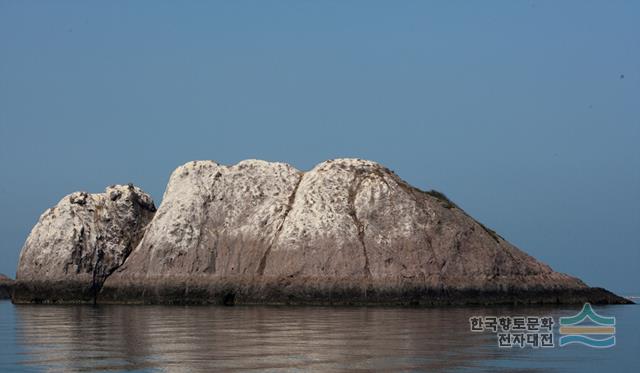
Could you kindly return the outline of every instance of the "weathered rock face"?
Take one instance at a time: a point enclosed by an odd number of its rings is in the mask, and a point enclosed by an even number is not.
[[[151,202],[132,209],[133,204],[109,209],[111,222],[89,214],[86,207],[78,209],[89,215],[77,221],[73,214],[65,213],[60,222],[62,229],[47,220],[45,213],[27,241],[21,257],[18,281],[44,276],[62,283],[80,281],[92,290],[81,300],[94,299],[100,302],[163,303],[291,303],[358,304],[529,303],[626,302],[603,289],[590,288],[578,279],[556,272],[514,247],[494,232],[482,226],[440,193],[424,192],[412,187],[386,168],[374,162],[351,159],[340,159],[321,163],[305,174],[286,164],[249,160],[228,167],[211,161],[194,161],[181,166],[172,174],[160,208],[146,228],[153,211]],[[98,261],[95,251],[101,241],[96,238],[78,238],[80,228],[87,221],[93,222],[88,232],[109,229],[112,246]],[[113,221],[122,214],[130,216],[123,225]],[[34,301],[32,296],[13,299],[17,301]],[[72,254],[80,241],[80,254]]]
[[[65,197],[54,207],[44,212],[28,238],[21,252],[17,271],[14,301],[19,302],[93,302],[105,279],[122,264],[141,239],[146,226],[154,215],[155,207],[150,196],[134,186],[115,185],[107,188],[104,194],[89,194],[85,192],[77,192]]]
[[[4,274],[0,274],[0,299],[9,299],[11,295],[12,291],[13,283],[14,281],[5,275]]]

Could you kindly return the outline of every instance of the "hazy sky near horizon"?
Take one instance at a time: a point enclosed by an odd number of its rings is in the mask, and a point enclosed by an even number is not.
[[[640,2],[599,1],[403,2],[348,1],[118,2],[41,2],[0,0],[0,272],[14,276],[20,248],[41,213],[75,190],[101,192],[109,184],[132,182],[150,193],[159,204],[171,170],[186,161],[209,158],[227,164],[250,158],[289,162],[303,171],[328,158],[357,157],[380,161],[416,187],[441,190],[473,216],[528,253],[561,271],[580,277],[589,284],[624,293],[640,293],[640,37]]]

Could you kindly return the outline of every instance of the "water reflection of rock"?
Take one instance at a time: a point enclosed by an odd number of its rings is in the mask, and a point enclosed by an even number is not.
[[[128,369],[161,368],[167,371],[195,371],[253,369],[280,371],[284,369],[314,369],[324,371],[387,369],[400,370],[445,370],[477,366],[486,360],[498,360],[502,353],[495,346],[495,337],[490,334],[477,334],[469,332],[468,319],[472,314],[494,314],[496,310],[453,308],[414,309],[400,308],[355,308],[203,307],[137,306],[17,306],[17,324],[19,340],[30,352],[24,356],[24,364],[55,370],[74,371],[100,369]]]

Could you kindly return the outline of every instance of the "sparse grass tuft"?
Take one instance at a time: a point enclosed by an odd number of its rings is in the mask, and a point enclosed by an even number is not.
[[[425,192],[423,192],[437,199],[441,202],[444,207],[448,209],[457,208],[457,205],[450,200],[445,194],[436,190],[430,190]]]
[[[494,240],[499,243],[500,242],[500,238],[504,240],[498,233],[482,224],[483,223],[478,222],[478,223]]]

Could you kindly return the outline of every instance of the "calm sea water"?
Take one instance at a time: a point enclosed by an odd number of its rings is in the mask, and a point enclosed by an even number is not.
[[[542,349],[498,348],[495,333],[470,333],[468,318],[475,315],[551,315],[556,317],[576,314],[580,307],[546,308],[351,308],[315,307],[121,306],[76,306],[14,305],[7,301],[0,301],[0,372],[31,371],[165,371],[169,372],[254,370],[279,372],[284,371],[449,371],[454,372],[483,371],[640,372],[640,306],[608,306],[595,308],[599,314],[617,317],[617,345],[611,349],[599,350],[579,345]]]

